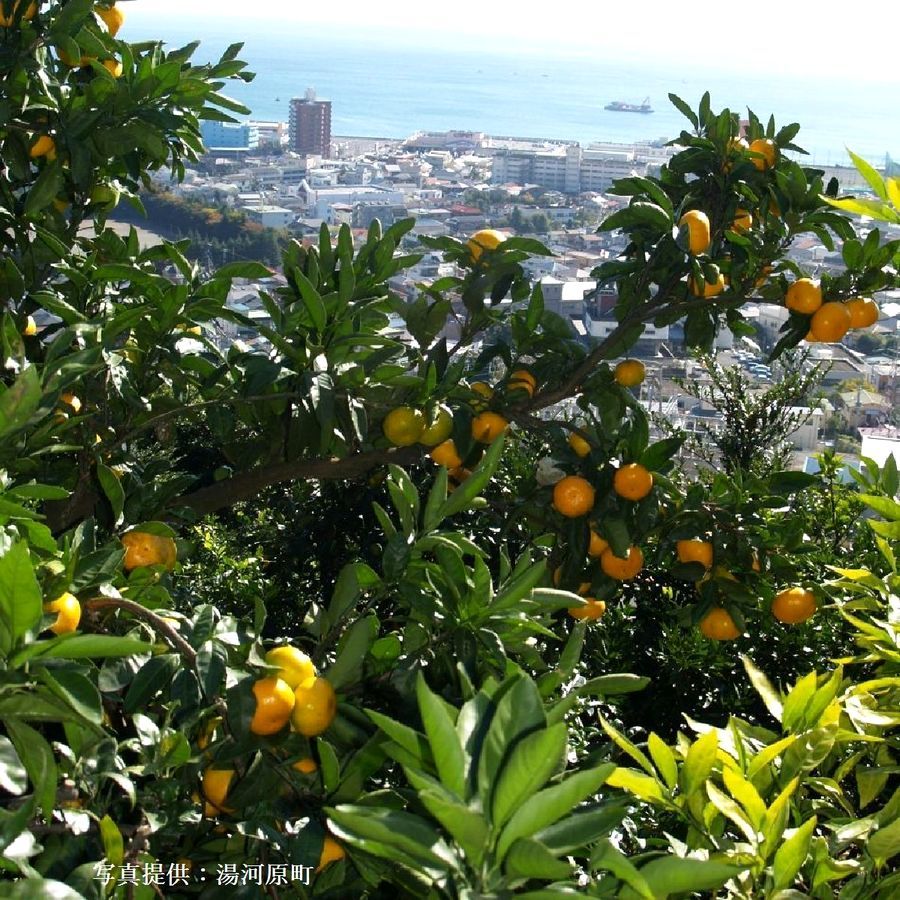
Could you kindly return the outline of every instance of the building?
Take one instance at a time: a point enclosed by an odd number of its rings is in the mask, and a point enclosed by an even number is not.
[[[201,120],[200,128],[202,140],[208,153],[227,151],[245,151],[256,148],[259,143],[259,132],[255,123],[234,123],[209,120]]]
[[[306,155],[317,155],[328,159],[331,154],[331,101],[317,100],[314,89],[308,88],[303,98],[293,98],[290,102],[289,127],[289,148],[296,153]]]
[[[285,145],[288,137],[287,128],[285,122],[265,122],[262,121],[250,123],[256,126],[258,134],[258,146],[279,148]]]
[[[884,466],[889,455],[893,455],[896,461],[900,464],[900,429],[892,426],[883,426],[875,428],[859,428],[862,441],[860,456],[871,459],[880,467]]]
[[[283,228],[290,224],[295,219],[295,213],[288,209],[282,207],[269,205],[248,205],[241,208],[248,218],[267,228]]]

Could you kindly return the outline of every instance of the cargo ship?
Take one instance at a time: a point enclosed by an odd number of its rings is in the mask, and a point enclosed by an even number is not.
[[[630,112],[646,114],[654,112],[649,101],[649,97],[646,97],[641,104],[634,104],[621,101],[613,101],[606,105],[605,109],[611,111]]]

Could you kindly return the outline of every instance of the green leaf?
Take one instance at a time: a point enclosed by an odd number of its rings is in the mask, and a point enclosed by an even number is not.
[[[617,730],[601,715],[599,717],[601,725],[608,736],[612,739],[615,744],[641,766],[647,774],[655,778],[656,771],[652,763],[643,752],[640,751],[636,746]]]
[[[900,817],[889,824],[880,828],[870,837],[866,846],[869,854],[875,859],[878,865],[882,866],[900,852]]]
[[[15,667],[30,659],[67,659],[106,658],[148,654],[152,653],[155,645],[139,640],[109,635],[89,634],[70,634],[43,641],[36,641],[27,645],[12,658],[10,665]]]
[[[121,832],[116,824],[109,815],[105,815],[99,822],[101,836],[104,848],[104,854],[109,863],[115,866],[121,866],[124,859],[124,841]]]
[[[572,812],[582,802],[596,794],[615,768],[614,764],[608,763],[597,768],[575,773],[558,783],[539,791],[524,801],[512,815],[504,828],[497,845],[496,855],[500,860],[517,838],[534,836],[540,831]]]
[[[419,800],[441,824],[463,850],[473,865],[480,866],[483,860],[489,837],[489,830],[484,818],[481,814],[435,791],[425,790],[419,792]]]
[[[32,218],[37,216],[63,191],[65,180],[59,160],[54,160],[43,169],[35,182],[27,193],[25,202],[24,213],[26,217]]]
[[[716,730],[711,730],[695,740],[688,750],[680,775],[680,784],[682,792],[685,796],[690,796],[703,786],[711,773],[717,757],[718,743]]]
[[[804,730],[806,722],[805,716],[807,708],[816,691],[817,683],[817,673],[813,671],[798,679],[795,685],[785,699],[782,718],[782,724],[785,731],[797,733]]]
[[[655,732],[651,732],[648,738],[647,744],[650,755],[657,769],[670,790],[674,790],[677,785],[678,772],[676,759],[672,750]]]
[[[758,669],[750,658],[746,656],[741,656],[742,663],[755,689],[774,718],[780,722],[782,718],[783,707],[780,695],[762,671]]]
[[[817,818],[813,816],[796,829],[793,834],[784,841],[775,853],[773,865],[773,889],[776,891],[788,888],[792,885],[808,855],[812,834],[817,824]]]
[[[648,775],[635,769],[624,767],[619,767],[608,777],[606,783],[610,786],[622,789],[640,799],[650,803],[663,803],[665,799],[662,784],[655,775]]]
[[[444,502],[438,513],[438,521],[442,521],[452,515],[469,507],[472,501],[488,484],[500,460],[503,450],[506,435],[501,434],[492,443],[472,473]]]
[[[668,97],[670,101],[691,123],[696,130],[699,126],[699,121],[697,116],[687,103],[674,93],[668,93]]]
[[[324,331],[327,323],[327,312],[321,296],[318,291],[304,274],[298,269],[293,269],[292,274],[301,294],[301,299],[315,329],[320,332]]]
[[[504,861],[504,869],[507,875],[514,878],[542,879],[551,881],[568,877],[572,874],[572,866],[568,863],[557,859],[538,840],[519,838],[510,849]]]
[[[52,749],[42,735],[35,729],[16,718],[5,718],[4,724],[15,747],[18,757],[23,763],[34,788],[36,798],[48,822],[52,820],[56,799],[58,772]]]
[[[881,199],[887,201],[888,195],[884,181],[881,175],[864,159],[856,154],[848,148],[847,151],[849,155],[859,172],[863,176],[874,192]]]
[[[722,775],[724,784],[733,798],[739,802],[755,830],[760,829],[766,810],[766,806],[755,787],[737,771],[727,766],[723,766]]]
[[[875,495],[865,494],[859,494],[859,500],[890,522],[900,521],[900,504],[890,498]]]
[[[530,594],[546,573],[546,561],[542,559],[531,565],[514,577],[503,584],[494,598],[491,608],[493,612],[509,609],[517,605]]]
[[[421,768],[425,768],[431,757],[430,748],[425,736],[411,728],[380,713],[372,710],[365,710],[366,714],[378,728],[382,731],[397,745],[417,760]]]
[[[377,587],[381,585],[381,580],[377,573],[369,566],[362,562],[353,562],[344,566],[341,570],[336,581],[331,600],[326,611],[322,614],[322,631],[326,632],[340,621],[352,608],[362,593]]]
[[[425,731],[429,741],[439,777],[446,788],[461,799],[465,798],[465,788],[467,760],[453,721],[450,717],[444,704],[429,688],[421,671],[419,670],[416,687],[417,699]]]
[[[124,490],[120,481],[111,469],[102,463],[98,462],[96,467],[99,482],[111,506],[115,526],[120,525],[122,521],[125,498]]]
[[[332,745],[327,741],[320,737],[316,741],[321,769],[323,786],[326,792],[330,793],[338,786],[341,776],[341,771],[339,759]]]
[[[558,769],[566,750],[568,735],[565,723],[559,723],[528,735],[515,744],[497,779],[491,802],[491,817],[493,829],[497,829],[507,821],[516,809],[533,795],[550,777]]]
[[[28,783],[27,772],[17,754],[14,746],[7,736],[0,735],[0,789],[16,796],[20,796],[26,791]]]
[[[126,713],[132,713],[144,706],[160,691],[164,689],[170,682],[179,669],[181,664],[180,658],[175,653],[152,657],[137,672],[125,696],[123,707]]]
[[[5,655],[14,647],[18,640],[38,626],[42,616],[43,606],[41,590],[36,578],[27,546],[20,541],[12,544],[0,558],[0,654]]]
[[[54,694],[65,702],[83,718],[98,726],[102,724],[102,709],[100,693],[95,685],[88,677],[73,669],[57,667],[52,670],[40,666],[38,673],[41,679]]]
[[[599,870],[608,871],[631,888],[643,900],[658,900],[643,876],[633,864],[617,849],[607,840],[600,843],[591,855],[590,864],[592,871]]]
[[[16,379],[11,385],[0,393],[0,437],[13,430],[20,428],[26,424],[40,404],[42,394],[39,374],[35,366],[28,366]]]
[[[641,867],[639,871],[649,888],[654,900],[664,900],[673,894],[692,893],[716,889],[748,867],[727,864],[714,860],[705,860],[667,856],[652,861]]]
[[[370,648],[378,635],[379,621],[375,615],[369,615],[355,621],[344,633],[339,641],[336,661],[327,669],[326,676],[336,691],[350,685],[358,683],[362,676],[364,664]]]

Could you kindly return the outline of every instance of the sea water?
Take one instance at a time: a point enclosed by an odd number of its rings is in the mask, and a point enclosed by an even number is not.
[[[289,22],[262,30],[255,20],[155,20],[135,15],[129,21],[128,40],[164,39],[171,48],[201,39],[194,63],[213,61],[230,42],[244,41],[241,57],[257,77],[248,85],[229,82],[223,91],[251,108],[254,119],[287,121],[289,100],[313,86],[320,98],[331,100],[333,135],[404,138],[419,130],[469,129],[493,135],[610,142],[671,139],[689,124],[667,99],[669,91],[678,94],[695,109],[704,90],[710,90],[714,110],[727,106],[743,114],[748,106],[765,121],[771,113],[779,126],[798,121],[803,128],[795,141],[810,153],[810,162],[822,165],[847,163],[846,147],[881,166],[887,153],[900,160],[900,79],[882,81],[830,76],[824,66],[815,77],[749,74],[743,65],[734,70],[695,70],[640,58],[622,61],[597,55],[567,53],[563,41],[538,51],[519,52],[500,37],[494,45],[470,46],[463,38],[440,45],[433,34],[414,41],[408,34],[367,36],[351,30],[336,31]],[[607,111],[603,107],[615,99],[638,104],[647,96],[655,112],[648,115]]]

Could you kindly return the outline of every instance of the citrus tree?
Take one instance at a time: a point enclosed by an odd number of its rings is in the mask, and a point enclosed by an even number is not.
[[[708,350],[721,324],[743,332],[742,304],[752,296],[786,303],[791,313],[779,350],[805,339],[833,340],[871,315],[870,293],[892,283],[897,246],[870,239],[853,255],[854,226],[825,203],[820,176],[794,161],[796,126],[763,125],[752,113],[745,140],[735,114],[673,100],[693,125],[658,178],[624,178],[613,189],[630,200],[600,227],[627,233],[626,252],[595,273],[619,293],[610,335],[587,345],[544,302],[522,265],[545,246],[494,231],[422,241],[457,265],[458,274],[424,286],[410,303],[392,294],[387,282],[419,261],[407,220],[384,231],[376,221],[358,245],[347,227],[286,248],[283,286],[260,295],[271,322],[261,326],[227,307],[232,282],[271,274],[257,263],[235,263],[205,275],[177,242],[146,249],[105,226],[119,201],[140,207],[140,188],[161,168],[178,178],[202,150],[198,121],[247,111],[221,92],[227,80],[248,78],[233,46],[212,66],[191,63],[195,45],[172,51],[120,38],[125,13],[114,3],[1,1],[0,222],[3,371],[0,398],[0,714],[0,864],[12,878],[0,891],[20,897],[207,896],[227,885],[238,896],[556,896],[596,872],[599,895],[659,896],[759,882],[785,829],[774,829],[766,852],[689,840],[632,861],[615,849],[637,781],[610,756],[633,745],[595,718],[647,679],[604,671],[603,653],[581,654],[609,607],[628,603],[628,586],[657,571],[684,589],[680,624],[716,641],[735,640],[760,616],[793,628],[813,616],[828,596],[818,584],[800,583],[798,528],[771,515],[815,480],[789,471],[690,484],[677,472],[678,436],[651,442],[648,418],[633,394],[645,370],[625,355],[647,325],[684,321],[688,345]],[[216,534],[270,491],[284,490],[283,515],[332,491],[350,493],[369,482],[374,536],[357,552],[320,552],[276,631],[266,626],[265,560],[221,556],[236,574],[210,582],[189,561],[217,551]],[[815,283],[784,255],[803,231],[844,239],[847,272]],[[696,769],[686,743],[665,752],[653,741],[668,776],[682,762],[690,771],[669,813],[701,815],[713,768]],[[513,477],[495,478],[509,444],[533,456]],[[400,315],[410,339],[397,340],[386,326]]]

